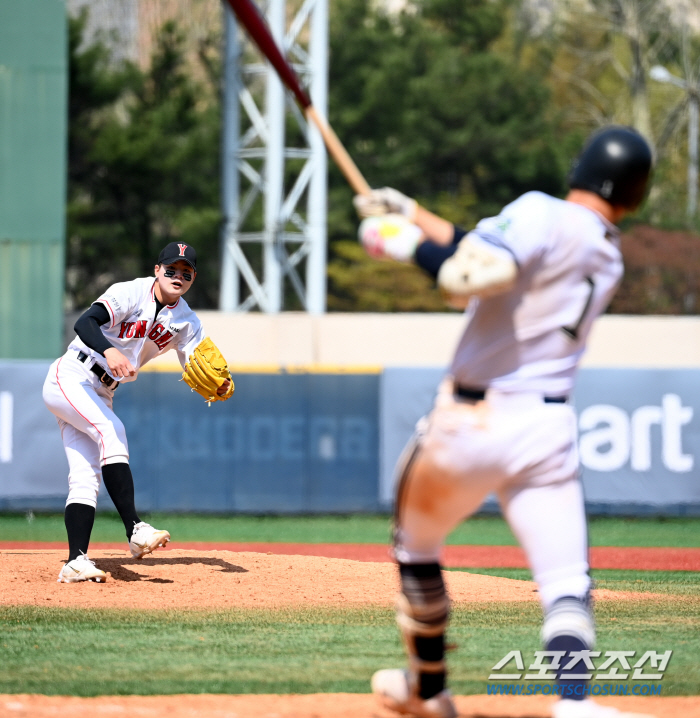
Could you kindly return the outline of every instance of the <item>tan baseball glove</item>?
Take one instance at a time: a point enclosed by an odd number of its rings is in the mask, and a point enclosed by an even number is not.
[[[185,366],[182,378],[191,388],[205,398],[207,402],[227,400],[234,392],[234,383],[229,372],[226,360],[211,339],[206,337],[197,346]],[[229,384],[225,391],[218,393],[228,379]]]

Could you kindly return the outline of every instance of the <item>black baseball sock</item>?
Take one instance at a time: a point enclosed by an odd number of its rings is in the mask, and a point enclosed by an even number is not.
[[[560,697],[571,700],[584,700],[587,696],[588,679],[570,678],[570,674],[579,676],[587,671],[586,665],[581,665],[583,661],[579,660],[569,671],[558,670],[556,681]],[[564,666],[571,662],[573,652],[578,652],[579,654],[589,648],[579,637],[566,635],[559,635],[547,642],[545,647],[547,651],[560,651],[564,653],[559,665]]]
[[[78,503],[71,503],[66,506],[64,514],[64,520],[68,537],[69,549],[69,554],[68,561],[72,561],[82,553],[87,554],[92,529],[94,524],[95,514],[95,508],[89,505]]]
[[[108,493],[114,504],[125,526],[127,539],[131,538],[134,525],[140,521],[135,508],[133,477],[128,463],[115,463],[102,466],[102,478]]]
[[[583,701],[588,695],[588,677],[591,667],[585,652],[590,649],[594,639],[594,629],[590,605],[590,593],[583,597],[567,596],[558,599],[547,609],[543,628],[546,651],[561,652],[561,656],[556,674],[557,692],[562,699]]]

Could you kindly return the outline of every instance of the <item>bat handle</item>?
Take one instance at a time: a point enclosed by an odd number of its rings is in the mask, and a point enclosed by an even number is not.
[[[316,126],[322,137],[329,153],[356,194],[365,195],[371,193],[371,188],[333,130],[311,104],[305,110],[305,117]]]

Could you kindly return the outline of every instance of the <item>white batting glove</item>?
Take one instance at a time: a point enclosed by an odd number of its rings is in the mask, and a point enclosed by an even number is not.
[[[391,214],[401,215],[411,221],[415,220],[417,202],[413,199],[392,188],[387,187],[372,190],[366,195],[356,195],[353,200],[354,205],[358,214],[361,218]]]
[[[403,216],[396,214],[386,214],[388,215],[366,217],[362,222],[358,230],[358,237],[368,254],[374,258],[381,259],[388,258],[403,262],[410,262],[414,256],[417,246],[423,238],[423,233],[417,226],[411,223]]]

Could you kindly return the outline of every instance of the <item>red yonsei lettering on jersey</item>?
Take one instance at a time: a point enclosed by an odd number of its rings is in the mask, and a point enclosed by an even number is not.
[[[148,334],[148,338],[154,341],[159,337],[164,330],[163,324],[158,323],[152,328]]]
[[[169,331],[167,332],[154,341],[161,351],[166,346],[173,337],[173,333]]]
[[[140,320],[136,322],[122,322],[119,337],[120,339],[125,338],[144,338],[146,334],[147,322],[146,320]]]
[[[189,356],[204,337],[203,329],[199,320],[183,299],[168,307],[166,315],[155,316],[157,280],[153,277],[141,277],[129,282],[121,282],[114,285],[96,301],[109,309],[112,320],[108,327],[102,326],[102,330],[107,340],[115,344],[124,354],[134,367],[138,369],[155,357],[175,348]],[[79,351],[85,350],[84,344],[77,338],[71,346]],[[189,253],[189,245],[182,244],[185,254]],[[131,381],[136,377],[127,377]]]
[[[154,341],[161,351],[169,342],[173,338],[173,333],[169,331],[165,331],[163,325],[159,323],[154,326],[148,334],[148,338]]]

